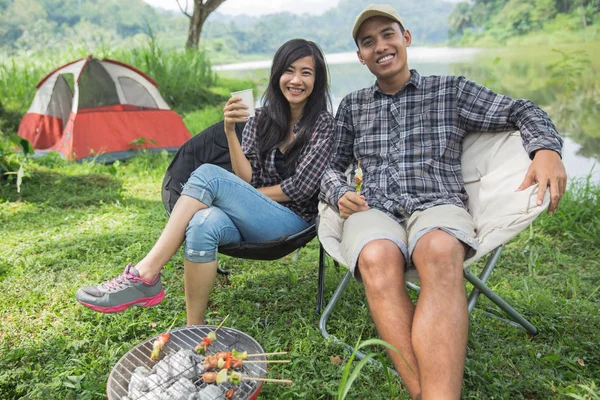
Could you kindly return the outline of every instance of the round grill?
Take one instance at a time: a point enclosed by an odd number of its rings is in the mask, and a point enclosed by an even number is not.
[[[150,370],[161,360],[168,356],[173,355],[182,349],[194,349],[208,333],[215,330],[217,326],[194,326],[174,329],[170,333],[170,339],[161,351],[160,360],[156,361],[150,359],[153,341],[157,340],[157,336],[140,343],[124,355],[111,370],[107,385],[107,395],[109,400],[120,400],[124,398],[129,400],[146,399],[145,395],[134,398],[127,397],[130,380],[134,369],[138,367],[144,367]],[[258,342],[248,335],[240,331],[222,326],[217,332],[217,339],[208,349],[208,354],[213,354],[222,351],[230,351],[234,348],[239,351],[246,351],[250,354],[261,354],[265,352]],[[251,380],[243,380],[239,385],[232,385],[228,382],[218,385],[226,391],[233,386],[235,392],[233,399],[244,400],[255,400],[262,386],[262,382]],[[239,372],[245,377],[265,378],[267,365],[265,356],[259,356],[248,359],[247,361],[264,361],[260,363],[245,362]],[[197,373],[192,380],[198,391],[211,384],[204,383]]]

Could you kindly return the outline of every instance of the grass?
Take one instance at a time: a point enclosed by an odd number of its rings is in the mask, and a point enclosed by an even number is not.
[[[170,156],[142,154],[128,162],[112,165],[68,164],[56,159],[31,161],[19,195],[12,182],[0,182],[0,380],[0,399],[105,399],[105,386],[112,366],[134,345],[166,330],[173,318],[185,315],[181,253],[176,254],[163,272],[167,298],[159,306],[147,309],[134,308],[118,315],[103,315],[89,310],[75,302],[74,293],[81,285],[96,283],[117,275],[128,261],[140,260],[158,236],[167,218],[160,199],[160,184]],[[475,311],[472,315],[463,393],[465,399],[525,399],[598,398],[600,379],[600,186],[583,180],[571,186],[554,217],[543,216],[507,246],[491,284],[541,330],[535,338]],[[322,339],[317,327],[318,318],[314,313],[318,256],[318,244],[315,239],[303,250],[295,263],[291,256],[269,262],[220,257],[221,266],[233,272],[229,280],[219,278],[210,299],[208,321],[216,324],[229,313],[228,326],[241,330],[256,338],[266,351],[288,350],[292,363],[271,366],[268,377],[293,379],[293,386],[265,385],[261,394],[263,399],[335,399],[350,355],[339,345]],[[329,331],[348,343],[376,337],[360,285],[352,282],[332,317]],[[367,364],[353,383],[346,399],[409,399],[396,380],[389,386],[383,369]],[[343,272],[331,267],[326,272],[326,295],[329,299]],[[495,311],[490,302],[481,300],[480,309]]]

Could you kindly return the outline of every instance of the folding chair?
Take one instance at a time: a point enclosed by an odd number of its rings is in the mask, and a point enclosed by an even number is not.
[[[537,329],[486,284],[499,260],[503,245],[527,227],[549,204],[549,193],[545,194],[543,206],[536,206],[537,196],[537,185],[519,192],[515,191],[520,185],[531,162],[522,145],[519,131],[499,133],[469,133],[463,143],[462,170],[465,187],[469,195],[469,212],[473,216],[476,226],[478,249],[476,255],[465,263],[463,270],[464,278],[474,286],[468,298],[468,312],[473,310],[480,294],[485,295],[510,317],[512,321],[487,313],[527,332],[532,335],[537,334]],[[325,261],[328,254],[333,260],[335,265],[347,265],[340,248],[344,220],[339,215],[336,209],[322,202],[319,206],[319,215],[317,233],[321,245],[320,250],[317,301],[317,313],[321,310],[323,302]],[[327,322],[333,310],[352,277],[351,272],[347,272],[338,286],[320,318],[319,327],[325,340],[331,336],[327,331]],[[487,262],[479,276],[471,272],[469,265],[490,252]],[[418,280],[417,271],[413,268],[406,273],[407,286],[416,290],[420,289],[412,282]],[[333,340],[341,342],[333,336]]]
[[[232,168],[227,141],[224,131],[224,122],[222,121],[207,128],[184,143],[176,153],[165,174],[162,185],[162,197],[163,205],[169,215],[180,195],[184,185],[193,171],[203,164],[208,163],[217,165],[231,172]],[[316,225],[312,225],[298,233],[272,241],[257,243],[244,242],[240,244],[221,246],[217,249],[219,253],[238,258],[262,260],[273,260],[278,259],[302,247],[316,236]],[[240,141],[245,123],[236,124],[236,133]],[[220,274],[226,275],[230,272],[219,269]]]

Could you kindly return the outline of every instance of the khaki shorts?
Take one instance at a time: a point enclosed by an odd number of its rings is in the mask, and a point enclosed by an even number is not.
[[[364,211],[351,215],[345,222],[342,236],[341,249],[346,260],[351,260],[347,267],[351,270],[356,278],[361,279],[356,268],[359,255],[366,244],[374,240],[385,239],[392,241],[398,246],[407,261],[406,268],[410,267],[412,254],[419,239],[428,232],[438,229],[445,231],[455,237],[466,245],[468,249],[465,259],[475,256],[477,245],[475,237],[475,224],[470,214],[463,208],[452,205],[440,205],[421,211],[416,211],[406,219],[403,223],[399,223],[384,212],[374,209]]]

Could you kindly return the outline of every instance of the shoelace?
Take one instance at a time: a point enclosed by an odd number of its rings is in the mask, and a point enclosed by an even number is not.
[[[136,276],[127,271],[124,271],[124,272],[115,278],[114,278],[103,283],[103,286],[107,289],[115,289],[119,288],[124,285],[126,285],[131,281],[138,279]]]

